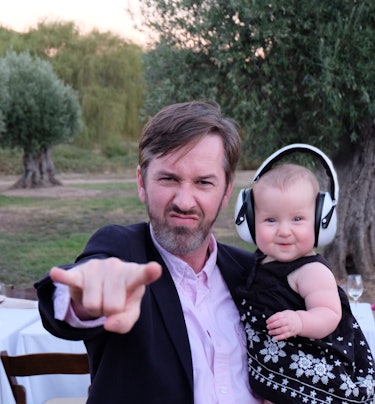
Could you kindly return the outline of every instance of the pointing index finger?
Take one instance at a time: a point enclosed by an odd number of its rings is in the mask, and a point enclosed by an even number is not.
[[[146,285],[151,283],[155,281],[160,277],[162,273],[162,269],[160,265],[156,262],[151,262],[147,264],[146,264],[144,268],[144,272],[143,283]]]

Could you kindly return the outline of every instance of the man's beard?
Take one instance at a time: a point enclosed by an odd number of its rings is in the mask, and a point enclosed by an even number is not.
[[[209,222],[202,220],[202,214],[199,212],[198,216],[201,220],[198,228],[193,229],[183,226],[179,226],[171,227],[168,223],[165,218],[159,218],[154,216],[148,204],[147,203],[147,208],[154,235],[159,244],[170,253],[177,255],[185,255],[195,250],[202,245],[211,232],[214,223],[219,213],[220,209],[219,208],[213,220]],[[175,206],[174,206],[166,210],[165,215],[167,217],[169,210],[180,214],[183,213]],[[194,213],[196,215],[198,213],[189,211],[184,213],[187,215]]]

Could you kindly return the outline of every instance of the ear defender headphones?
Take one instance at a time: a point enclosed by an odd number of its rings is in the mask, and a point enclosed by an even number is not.
[[[318,158],[325,170],[330,180],[330,192],[319,192],[316,199],[315,218],[315,242],[314,247],[322,247],[328,245],[333,239],[336,233],[337,221],[336,206],[338,199],[339,187],[336,172],[330,159],[319,149],[307,144],[297,143],[286,146],[280,149],[267,158],[258,169],[251,183],[255,184],[261,176],[271,169],[273,165],[285,156],[296,152],[300,152],[310,154]],[[238,196],[234,216],[236,228],[239,235],[244,241],[251,243],[256,244],[255,225],[254,202],[253,190],[249,187],[241,190]]]

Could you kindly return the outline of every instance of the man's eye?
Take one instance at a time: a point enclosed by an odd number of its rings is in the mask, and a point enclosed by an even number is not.
[[[199,182],[198,180],[198,184],[203,186],[207,186],[212,185],[212,182],[204,180],[200,180]]]

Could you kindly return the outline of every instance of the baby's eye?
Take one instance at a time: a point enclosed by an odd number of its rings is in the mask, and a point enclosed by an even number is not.
[[[276,219],[274,218],[268,218],[267,217],[266,222],[272,223],[276,222]]]
[[[298,216],[296,216],[295,218],[294,216],[294,221],[298,222],[302,220],[302,217]]]

